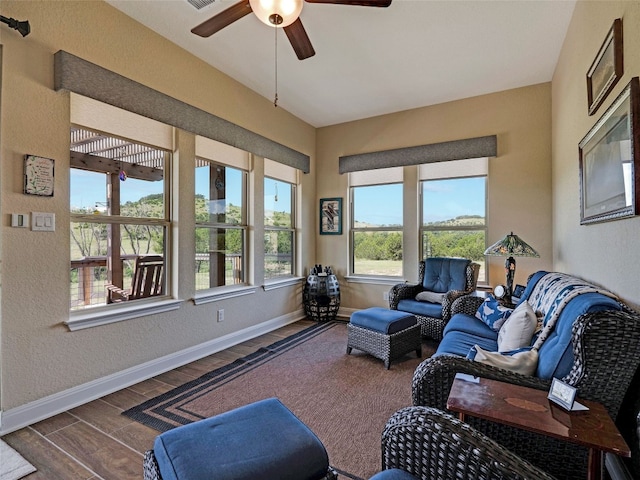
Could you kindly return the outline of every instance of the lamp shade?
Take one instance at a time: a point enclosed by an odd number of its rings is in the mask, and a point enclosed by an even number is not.
[[[529,245],[512,232],[501,240],[492,245],[485,250],[484,255],[499,256],[507,256],[511,257],[515,256],[524,257],[539,257],[539,254]]]
[[[293,23],[300,15],[303,5],[303,0],[249,0],[250,5],[254,13],[261,21],[267,25],[275,27],[285,27]]]

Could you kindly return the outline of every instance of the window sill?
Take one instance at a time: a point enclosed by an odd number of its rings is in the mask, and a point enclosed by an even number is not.
[[[75,331],[109,324],[149,315],[171,311],[180,308],[183,301],[179,299],[165,299],[144,302],[140,300],[118,306],[99,307],[80,312],[72,312],[69,319],[63,323],[68,327],[70,331]]]
[[[246,295],[255,294],[256,288],[252,286],[245,286],[237,287],[232,287],[224,288],[224,287],[195,294],[192,299],[195,305],[199,305],[219,301],[242,296]]]
[[[377,284],[384,285],[395,285],[399,283],[403,283],[406,281],[399,277],[370,276],[344,276],[347,283]]]
[[[267,283],[265,282],[263,286],[264,291],[268,291],[300,284],[306,277],[288,277],[284,279],[276,279],[272,280]]]

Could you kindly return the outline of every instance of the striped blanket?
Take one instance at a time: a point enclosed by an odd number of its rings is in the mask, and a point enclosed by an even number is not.
[[[543,276],[536,285],[529,296],[528,301],[531,306],[538,316],[543,316],[543,328],[536,341],[533,347],[534,350],[538,350],[553,330],[563,308],[574,298],[579,295],[586,293],[600,293],[617,300],[617,297],[612,293],[602,288],[584,281],[584,280],[562,273],[551,272]]]

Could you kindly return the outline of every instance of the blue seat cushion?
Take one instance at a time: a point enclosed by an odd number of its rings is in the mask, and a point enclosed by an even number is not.
[[[292,480],[317,480],[325,475],[329,466],[326,450],[316,435],[276,398],[269,398],[219,415],[170,430],[156,437],[154,444],[154,452],[163,480],[261,480],[275,479]]]
[[[445,354],[466,357],[470,350],[474,345],[478,345],[483,349],[489,351],[498,351],[497,339],[483,338],[469,333],[453,330],[445,335],[439,345],[433,357]]]
[[[468,259],[431,257],[425,260],[425,269],[423,281],[423,288],[426,290],[439,293],[444,293],[451,290],[465,290],[466,286],[466,269],[470,262]]]
[[[482,321],[473,316],[462,313],[459,313],[452,316],[452,317],[443,330],[443,335],[445,335],[451,331],[457,331],[484,338],[495,341],[497,342],[498,332],[494,330]]]
[[[400,311],[412,313],[417,315],[442,319],[442,304],[420,301],[409,299],[403,299],[398,302],[397,309]]]
[[[418,477],[416,477],[405,471],[400,469],[388,469],[380,472],[376,474],[368,480],[417,480]]]
[[[402,311],[392,310],[380,307],[373,307],[355,312],[351,315],[350,322],[353,325],[383,333],[389,335],[403,330],[417,324],[417,320],[413,314]]]

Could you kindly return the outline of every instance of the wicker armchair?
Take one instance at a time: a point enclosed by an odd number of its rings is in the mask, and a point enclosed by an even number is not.
[[[404,408],[396,412],[388,421],[382,433],[382,464],[383,472],[374,476],[372,480],[388,478],[383,470],[396,468],[409,473],[418,479],[427,480],[449,480],[472,479],[495,480],[553,480],[551,476],[515,455],[467,424],[440,410],[433,408],[416,406]]]
[[[625,424],[636,424],[631,409],[621,409],[624,403],[633,403],[624,397],[627,393],[637,399],[638,390],[631,392],[630,386],[640,363],[640,315],[626,308],[622,311],[604,311],[582,315],[575,320],[572,329],[572,342],[575,361],[570,372],[563,380],[577,388],[581,398],[602,403],[618,426]],[[495,440],[509,450],[558,478],[572,479],[585,477],[587,468],[587,449],[547,437],[468,416],[468,423]],[[531,376],[525,376],[455,356],[443,355],[423,361],[415,370],[412,385],[413,404],[433,407],[444,410],[455,375],[459,372],[545,390],[549,389],[550,381]],[[454,314],[460,311],[467,313],[475,312],[481,299],[465,297],[454,304],[452,310]]]
[[[415,315],[421,327],[421,335],[438,341],[442,339],[443,329],[451,317],[451,307],[454,301],[462,296],[468,295],[474,292],[476,288],[480,265],[469,261],[465,269],[465,288],[460,290],[449,290],[443,293],[442,304],[437,306],[438,315],[434,316],[422,313],[421,302],[414,302],[415,297],[421,292],[425,291],[425,274],[427,262],[438,262],[445,260],[461,261],[461,259],[450,259],[433,257],[419,262],[419,280],[417,284],[402,283],[393,286],[389,293],[389,306],[391,310],[404,310]],[[410,301],[412,305],[406,308],[406,301]],[[398,306],[402,300],[404,305]]]

